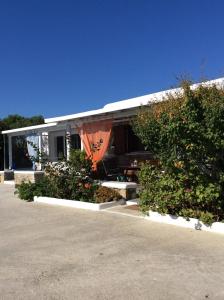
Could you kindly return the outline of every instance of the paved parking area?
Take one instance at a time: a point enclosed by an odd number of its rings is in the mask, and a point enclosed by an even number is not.
[[[39,299],[167,299],[188,299],[224,299],[224,235],[201,232],[154,223],[141,219],[105,212],[93,212],[75,209],[50,206],[33,203],[26,203],[16,198],[13,194],[13,187],[0,185],[0,299]]]

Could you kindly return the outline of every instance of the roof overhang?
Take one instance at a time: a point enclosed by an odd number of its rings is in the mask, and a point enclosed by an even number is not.
[[[65,126],[67,124],[72,125],[73,127],[78,126],[84,122],[89,122],[95,120],[101,120],[111,118],[115,121],[119,120],[121,118],[127,118],[136,115],[136,111],[142,106],[150,105],[150,103],[154,103],[164,101],[168,95],[179,95],[183,93],[183,88],[177,88],[142,96],[115,102],[107,104],[103,108],[69,115],[45,119],[45,124],[14,129],[2,131],[2,134],[18,135],[19,133],[23,134],[27,134],[31,132],[43,132],[48,129],[48,130],[53,129],[57,126],[57,128]],[[205,82],[191,85],[192,90],[196,89],[199,85],[210,86],[215,85],[220,88],[224,88],[224,78],[217,79]]]
[[[115,102],[107,104],[101,109],[93,110],[74,114],[45,119],[45,123],[57,122],[61,122],[73,120],[81,120],[86,118],[95,117],[93,116],[113,115],[113,113],[123,112],[129,110],[135,112],[138,107],[149,105],[151,103],[159,102],[164,101],[167,95],[177,95],[183,93],[183,88],[175,88],[164,91],[146,95],[125,100]],[[212,80],[201,83],[193,84],[191,87],[192,90],[196,89],[200,85],[210,86],[215,85],[221,88],[224,88],[224,78],[220,78],[218,79]]]
[[[39,125],[31,126],[20,128],[8,130],[2,131],[2,134],[11,134],[22,133],[28,131],[35,131],[42,132],[46,130],[44,129],[49,129],[49,128],[57,126],[58,123],[57,122],[53,122],[55,123],[43,124]]]

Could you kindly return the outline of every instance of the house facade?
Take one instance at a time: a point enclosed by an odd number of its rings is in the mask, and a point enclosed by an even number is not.
[[[144,149],[144,147],[132,131],[131,121],[138,113],[140,107],[149,105],[152,103],[163,101],[167,94],[175,95],[182,92],[182,88],[177,88],[130,99],[107,104],[103,108],[95,110],[79,113],[58,117],[45,119],[45,123],[41,125],[3,131],[5,152],[4,165],[3,178],[5,175],[5,182],[7,177],[12,178],[12,173],[28,174],[41,172],[42,168],[41,163],[33,163],[31,159],[40,154],[52,162],[57,161],[62,158],[69,158],[71,148],[76,149],[83,149],[93,160],[94,168],[97,168],[97,164],[103,159],[107,160],[112,159],[116,162],[124,165],[130,164],[137,159],[142,160],[150,158],[151,154]],[[216,85],[223,89],[224,85],[224,78],[214,80],[205,82],[204,85]],[[198,84],[193,84],[192,89],[197,88]]]

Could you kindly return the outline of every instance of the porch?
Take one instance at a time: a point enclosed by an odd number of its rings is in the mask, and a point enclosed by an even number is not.
[[[71,149],[85,149],[84,144],[80,136],[80,132],[76,127],[66,123],[53,123],[34,126],[31,128],[22,128],[4,132],[5,136],[5,168],[1,175],[1,182],[5,182],[14,180],[17,185],[23,180],[25,181],[30,180],[31,182],[35,181],[44,174],[43,161],[48,162],[55,162],[62,159],[68,159]],[[112,126],[109,142],[105,153],[102,159],[97,164],[96,178],[109,181],[137,181],[137,173],[139,169],[140,163],[146,160],[152,160],[152,156],[150,152],[146,151],[138,138],[134,133],[130,124],[130,118],[123,120],[114,120]]]

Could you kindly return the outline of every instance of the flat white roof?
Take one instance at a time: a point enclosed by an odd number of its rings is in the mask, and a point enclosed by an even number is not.
[[[70,120],[83,118],[92,116],[105,114],[107,113],[111,113],[122,110],[125,110],[142,106],[147,105],[150,103],[156,102],[163,101],[167,94],[171,94],[175,95],[176,93],[180,93],[183,91],[182,88],[174,88],[176,89],[171,89],[163,91],[142,96],[128,99],[115,102],[107,104],[103,108],[79,113],[68,115],[45,119],[45,123],[58,122],[60,122]],[[211,85],[215,84],[216,85],[224,88],[224,77],[218,79],[212,80],[202,83],[203,84],[208,86]],[[201,83],[197,83],[199,84],[194,84],[190,87],[193,89],[197,88]]]
[[[173,94],[174,95],[178,93],[182,93],[184,89],[180,88],[174,88],[176,89],[171,89],[160,92],[150,94],[138,97],[128,99],[106,104],[103,108],[74,114],[57,117],[45,119],[45,124],[20,128],[9,130],[2,131],[2,134],[8,134],[27,131],[38,130],[55,126],[60,122],[71,120],[81,119],[87,117],[95,116],[131,109],[150,104],[150,103],[163,101],[165,97],[169,94]],[[190,88],[195,89],[201,84],[207,86],[216,85],[221,88],[224,88],[224,77],[219,79],[211,80],[206,82],[194,84]]]
[[[20,128],[8,130],[2,131],[2,134],[7,134],[21,132],[26,131],[39,130],[55,126],[58,124],[55,122],[53,123],[47,124],[43,124],[39,125],[31,126]]]

